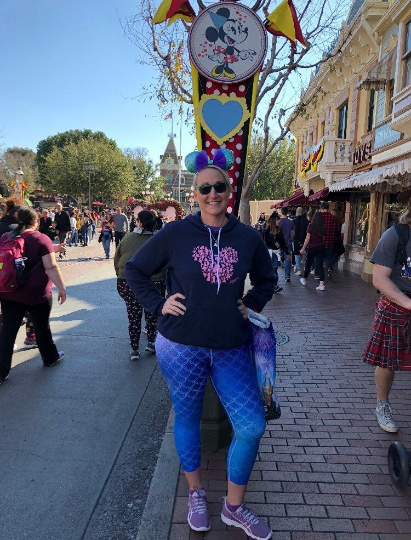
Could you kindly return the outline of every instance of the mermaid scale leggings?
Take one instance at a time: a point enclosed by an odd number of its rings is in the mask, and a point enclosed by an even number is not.
[[[158,333],[156,343],[156,353],[160,368],[169,388],[175,411],[175,422],[174,431],[176,448],[184,471],[192,472],[200,468],[201,452],[200,425],[206,383],[208,375],[227,413],[233,428],[234,436],[230,446],[227,462],[228,479],[239,486],[247,483],[256,458],[260,439],[265,431],[265,417],[258,389],[255,371],[246,346],[228,350],[213,349],[184,345],[173,342]]]

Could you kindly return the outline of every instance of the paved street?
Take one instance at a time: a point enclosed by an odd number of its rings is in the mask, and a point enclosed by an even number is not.
[[[124,540],[134,538],[139,525],[170,409],[170,401],[156,364],[155,356],[142,352],[141,362],[130,362],[125,304],[117,293],[113,261],[100,258],[104,248],[95,241],[89,248],[69,248],[67,260],[59,262],[66,280],[68,296],[66,303],[61,306],[54,302],[51,320],[52,331],[59,350],[66,351],[63,362],[50,369],[43,368],[37,350],[23,350],[24,326],[20,331],[9,380],[0,386],[0,450],[2,458],[2,473],[0,477],[0,540]]]
[[[219,519],[220,499],[225,493],[225,451],[204,454],[205,480],[212,516],[212,530],[206,534],[190,532],[186,523],[187,502],[185,481],[178,470],[170,426],[164,437],[171,404],[154,357],[143,352],[141,362],[130,363],[125,306],[117,293],[112,260],[103,260],[103,247],[95,242],[89,248],[69,248],[67,260],[59,262],[68,285],[68,300],[63,306],[53,305],[51,326],[59,349],[67,353],[63,362],[51,369],[42,368],[37,350],[23,351],[24,329],[20,331],[9,381],[0,387],[0,448],[3,464],[0,480],[0,540],[195,540],[247,540],[243,532],[226,527]],[[381,432],[374,417],[375,396],[373,370],[361,362],[361,353],[370,331],[373,305],[377,297],[373,287],[352,274],[337,272],[325,292],[316,292],[314,279],[304,289],[295,276],[267,306],[266,312],[272,319],[279,336],[277,390],[282,406],[282,419],[269,423],[249,485],[246,502],[269,521],[276,540],[402,540],[411,539],[411,488],[394,487],[388,474],[387,452],[390,441],[401,440],[411,451],[411,374],[397,375],[391,401],[401,430],[397,436]]]
[[[375,393],[372,368],[362,363],[361,354],[370,332],[373,306],[377,296],[373,287],[352,274],[337,272],[325,292],[317,292],[311,275],[306,289],[300,285],[297,277],[292,276],[291,283],[280,283],[285,289],[269,303],[266,313],[272,320],[276,330],[289,337],[289,341],[277,348],[278,370],[276,389],[282,405],[282,418],[268,425],[250,481],[246,500],[258,514],[267,518],[273,530],[275,540],[409,540],[411,536],[411,487],[399,488],[392,485],[387,466],[387,451],[391,441],[400,440],[411,451],[411,374],[399,374],[395,380],[391,402],[400,427],[399,435],[389,435],[379,428],[374,417]],[[212,517],[212,530],[203,536],[208,540],[246,540],[244,532],[224,526],[219,517],[221,510],[220,498],[225,494],[225,451],[204,455],[205,481]],[[175,505],[170,540],[200,540],[204,533],[190,532],[186,523],[187,503],[185,479],[181,475]]]

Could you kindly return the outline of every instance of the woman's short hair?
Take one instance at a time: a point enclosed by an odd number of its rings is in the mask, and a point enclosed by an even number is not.
[[[301,207],[297,207],[296,211],[296,215],[298,216],[302,216],[303,214],[303,208]]]
[[[153,212],[152,212],[148,210],[143,210],[138,213],[137,218],[141,223],[143,229],[146,230],[153,232],[156,228],[156,223],[155,218]]]

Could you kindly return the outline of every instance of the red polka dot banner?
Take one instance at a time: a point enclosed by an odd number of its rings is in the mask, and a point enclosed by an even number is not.
[[[234,165],[228,172],[233,187],[227,210],[237,216],[246,161],[248,143],[254,110],[258,74],[265,57],[267,49],[267,36],[263,23],[255,13],[247,7],[233,2],[215,3],[199,13],[194,20],[190,30],[188,44],[193,70],[193,94],[198,150],[205,149],[210,158],[217,148],[227,148],[234,152]]]

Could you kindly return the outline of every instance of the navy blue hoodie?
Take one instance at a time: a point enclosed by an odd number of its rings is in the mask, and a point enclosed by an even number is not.
[[[125,275],[128,284],[143,307],[158,316],[158,330],[167,339],[182,344],[218,349],[229,349],[241,346],[248,340],[247,325],[237,306],[237,300],[241,298],[246,306],[259,312],[272,297],[275,281],[271,260],[260,234],[254,229],[241,223],[233,216],[227,214],[228,222],[222,227],[218,237],[203,224],[199,213],[183,220],[170,223],[154,235],[126,264]],[[177,299],[187,306],[185,314],[178,316],[160,314],[165,301],[155,289],[150,276],[167,269],[166,283],[168,296],[178,293],[185,295],[185,300]],[[253,287],[243,298],[244,284],[248,272]]]

